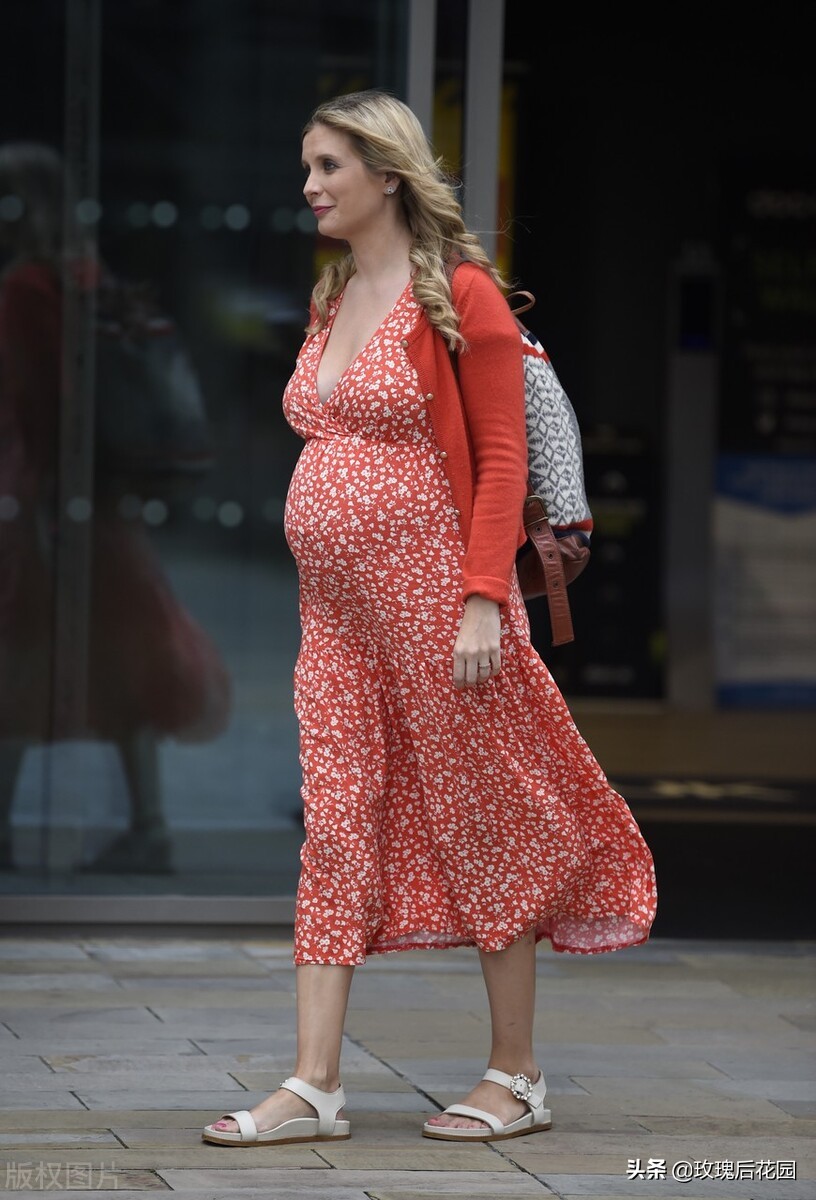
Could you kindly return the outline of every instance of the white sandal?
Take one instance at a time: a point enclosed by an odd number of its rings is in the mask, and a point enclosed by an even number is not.
[[[422,1131],[423,1136],[442,1140],[465,1141],[484,1141],[503,1140],[550,1129],[552,1124],[550,1110],[544,1107],[546,1085],[542,1072],[535,1084],[525,1075],[520,1073],[513,1076],[490,1067],[483,1076],[484,1080],[500,1084],[508,1088],[516,1098],[527,1104],[530,1111],[505,1126],[495,1115],[465,1104],[455,1104],[445,1109],[444,1114],[469,1117],[484,1122],[490,1128],[461,1128],[431,1125],[426,1121]]]
[[[241,1110],[223,1115],[220,1120],[232,1118],[238,1123],[238,1132],[215,1129],[213,1124],[206,1126],[202,1133],[202,1140],[216,1144],[245,1146],[250,1145],[283,1144],[311,1141],[345,1140],[350,1137],[350,1121],[337,1118],[337,1113],[345,1106],[345,1097],[342,1085],[332,1092],[321,1091],[298,1077],[290,1077],[280,1085],[308,1102],[318,1112],[316,1117],[301,1117],[288,1120],[267,1131],[259,1132],[254,1119],[248,1110]]]

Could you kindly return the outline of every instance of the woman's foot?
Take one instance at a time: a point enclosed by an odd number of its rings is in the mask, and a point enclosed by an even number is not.
[[[481,1080],[467,1096],[462,1103],[483,1110],[496,1116],[504,1125],[508,1125],[530,1111],[527,1105],[513,1096],[506,1086],[488,1081]],[[482,1128],[489,1129],[486,1123],[477,1119],[453,1114],[440,1113],[428,1120],[427,1125],[468,1129]],[[533,1082],[538,1082],[541,1073],[535,1065],[530,1072],[525,1072]]]
[[[309,1103],[289,1090],[281,1088],[249,1111],[255,1122],[259,1133],[265,1132],[281,1124],[286,1121],[302,1117],[316,1117],[316,1111]],[[238,1132],[237,1122],[230,1117],[213,1122],[211,1128],[223,1132]],[[321,1084],[321,1090],[332,1091],[339,1087],[339,1081],[332,1087],[326,1087]],[[338,1119],[342,1119],[345,1111],[341,1109],[336,1114]]]

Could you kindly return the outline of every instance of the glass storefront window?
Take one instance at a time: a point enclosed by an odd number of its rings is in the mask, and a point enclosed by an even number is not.
[[[338,92],[379,85],[404,95],[407,0],[305,0],[281,3],[138,0],[13,1],[3,7],[0,23],[17,62],[31,68],[3,76],[0,123],[0,890],[7,894],[292,894],[302,830],[292,672],[299,641],[296,572],[283,536],[283,503],[300,442],[284,423],[279,400],[302,338],[317,252],[313,222],[301,196],[300,127],[317,102]]]

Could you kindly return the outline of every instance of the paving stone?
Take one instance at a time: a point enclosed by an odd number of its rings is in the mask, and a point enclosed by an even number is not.
[[[41,1095],[45,1093],[66,1094],[75,1089],[75,1084],[73,1080],[64,1074],[59,1077],[52,1072],[45,1074],[19,1070],[12,1068],[13,1085],[15,1090],[28,1091]],[[5,1092],[0,1090],[0,1107],[2,1107]]]
[[[208,962],[219,959],[233,959],[243,957],[233,942],[209,940],[202,941],[153,939],[125,940],[120,941],[104,940],[85,940],[81,946],[89,956],[102,962],[153,961],[167,960],[171,962],[192,961]]]
[[[613,1175],[620,1172],[622,1165],[625,1172],[626,1159],[619,1154],[600,1154],[582,1153],[578,1155],[572,1155],[548,1151],[531,1151],[507,1153],[509,1160],[531,1174],[566,1175]]]
[[[284,992],[293,998],[294,989],[290,980],[277,978],[270,974],[254,972],[250,974],[233,975],[228,981],[218,976],[195,976],[157,975],[119,976],[114,984],[126,992],[137,991],[144,994],[150,989],[156,989],[161,992],[160,1003],[168,1004],[168,997],[178,996],[181,1003],[190,1004],[190,997],[196,995],[199,989],[206,989],[213,1003],[231,1003],[234,993],[253,992],[256,998],[264,997],[270,992]]]
[[[541,1013],[537,1015],[534,1027],[534,1041],[567,1042],[577,1041],[587,1044],[612,1045],[657,1045],[666,1040],[656,1028],[646,1028],[645,1024],[613,1024],[606,1013],[602,1019],[590,1013],[586,1014],[558,1013]],[[631,1013],[626,1016],[631,1021]]]
[[[816,1032],[816,1016],[800,1016],[796,1015],[782,1014],[782,1018],[798,1029],[808,1032]]]
[[[12,962],[16,960],[31,962],[46,960],[69,961],[88,960],[88,955],[82,947],[67,940],[49,941],[30,938],[16,940],[0,936],[0,961]]]
[[[371,1038],[378,1037],[393,1037],[398,1029],[401,1035],[410,1030],[412,1035],[416,1032],[417,1040],[444,1041],[449,1036],[460,1041],[466,1032],[480,1036],[484,1033],[486,1016],[477,1016],[470,1012],[460,1012],[445,1010],[438,1012],[431,1023],[425,1010],[411,1009],[399,1010],[399,1019],[396,1023],[392,1012],[350,1010],[346,1030],[350,1035]]]
[[[676,1116],[683,1115],[709,1115],[715,1104],[724,1115],[738,1116],[750,1120],[777,1120],[778,1115],[770,1101],[751,1096],[727,1094],[713,1096],[710,1086],[713,1081],[672,1081],[654,1080],[633,1082],[627,1079],[583,1076],[576,1079],[595,1103],[606,1098],[623,1111],[633,1115],[639,1114]],[[562,1104],[570,1101],[581,1103],[579,1098],[570,1096],[563,1099]]]
[[[20,1130],[13,1133],[0,1132],[0,1151],[26,1149],[30,1154],[34,1148],[48,1148],[49,1152],[56,1148],[111,1146],[121,1149],[121,1142],[108,1130],[86,1130],[74,1133],[64,1131],[26,1131]]]
[[[115,1055],[121,1051],[123,1044],[122,1034],[117,1036],[92,1038],[66,1035],[65,1039],[53,1043],[35,1035],[13,1038],[7,1044],[4,1040],[0,1046],[0,1061],[10,1063],[9,1069],[14,1069],[14,1064],[26,1059],[39,1056],[48,1060],[69,1057],[91,1057],[108,1054]],[[163,1035],[160,1024],[155,1022],[160,1035],[155,1039],[146,1039],[141,1032],[138,1036],[127,1034],[128,1053],[143,1060],[147,1057],[166,1057],[174,1062],[180,1057],[206,1058],[191,1040]]]
[[[320,1172],[250,1168],[237,1171],[183,1171],[159,1169],[158,1173],[173,1189],[183,1193],[185,1189],[211,1200],[217,1195],[229,1196],[234,1190],[265,1189],[276,1199],[289,1186],[295,1192],[298,1188],[303,1196],[316,1194],[323,1200],[330,1196],[327,1185],[336,1190],[336,1195],[346,1200],[355,1195],[354,1188],[361,1189],[361,1197],[369,1196],[378,1189],[385,1194],[399,1190],[466,1197],[511,1197],[515,1200],[531,1197],[542,1200],[541,1186],[533,1178],[522,1173],[491,1169],[482,1172],[473,1170],[467,1172],[354,1170],[333,1170],[328,1181]]]
[[[41,1077],[46,1080],[53,1079],[53,1073],[40,1057],[33,1053],[31,1048],[14,1052],[3,1045],[0,1048],[0,1077],[7,1077],[12,1072],[15,1078],[22,1076],[27,1079]]]
[[[471,1171],[479,1170],[517,1174],[512,1164],[499,1156],[486,1144],[443,1143],[424,1138],[422,1142],[415,1136],[413,1144],[402,1148],[378,1146],[374,1151],[362,1145],[354,1144],[355,1139],[340,1143],[322,1143],[319,1148],[320,1156],[337,1169],[356,1171],[415,1171],[419,1165],[425,1170],[439,1173]]]
[[[222,997],[219,1004],[205,993],[200,994],[200,1005],[188,1005],[189,997],[185,997],[185,1004],[169,1008],[166,996],[152,995],[151,1009],[166,1028],[177,1033],[183,1027],[186,1036],[196,1040],[200,1038],[215,1039],[228,1029],[234,1039],[249,1035],[264,1038],[269,1046],[269,1030],[282,1023],[284,1019],[280,1011],[271,1011],[284,1006],[295,1014],[290,997],[270,991],[266,997],[267,1003],[259,1004],[258,998],[250,994],[234,993],[234,1003],[229,1004],[229,997]]]
[[[141,959],[104,963],[111,977],[121,980],[135,978],[141,978],[148,982],[158,978],[173,978],[179,981],[204,979],[217,980],[219,986],[224,986],[224,981],[245,977],[266,980],[270,979],[272,973],[262,961],[246,957],[235,957],[222,959],[169,961],[163,958],[155,961]],[[100,964],[95,961],[93,965],[98,970]],[[290,984],[294,989],[294,978]]]
[[[62,1163],[33,1161],[28,1164],[11,1164],[4,1170],[0,1170],[0,1189],[5,1185],[12,1184],[12,1191],[0,1190],[0,1195],[18,1195],[22,1192],[46,1192],[72,1196],[87,1195],[90,1189],[94,1195],[118,1197],[129,1194],[139,1196],[150,1190],[168,1192],[167,1185],[150,1169],[112,1169],[107,1161],[103,1167],[93,1167],[91,1171],[73,1173]],[[98,1184],[106,1184],[115,1190],[99,1190]],[[129,1192],[120,1190],[120,1185],[127,1189],[139,1189]]]
[[[545,1177],[552,1182],[552,1176],[565,1175],[585,1176],[604,1175],[627,1182],[627,1163],[630,1158],[640,1157],[644,1165],[650,1159],[658,1159],[666,1164],[667,1173],[671,1171],[676,1162],[734,1162],[731,1157],[718,1149],[711,1155],[695,1151],[683,1156],[662,1144],[654,1146],[644,1155],[615,1153],[597,1154],[583,1152],[571,1155],[557,1152],[531,1151],[516,1152],[508,1156],[512,1162],[532,1174]],[[672,1184],[671,1177],[664,1180],[639,1181],[642,1200],[651,1200],[646,1187],[650,1185],[661,1191]],[[798,1160],[797,1173],[800,1182],[813,1177]],[[727,1189],[731,1180],[714,1181],[720,1189]],[[773,1162],[785,1159],[785,1156],[773,1151],[770,1156]],[[702,1187],[709,1181],[695,1181],[688,1186]],[[761,1157],[755,1153],[749,1157],[754,1163]],[[678,1180],[672,1186],[678,1186]]]
[[[58,1151],[58,1159],[64,1165],[81,1166],[88,1163],[97,1169],[136,1170],[157,1169],[157,1150],[161,1156],[162,1169],[226,1171],[239,1169],[266,1168],[276,1170],[282,1168],[329,1171],[327,1163],[309,1146],[289,1145],[277,1147],[231,1147],[208,1144],[201,1140],[200,1131],[191,1131],[189,1143],[181,1146],[148,1146],[137,1148],[88,1147],[80,1149],[67,1148]],[[26,1161],[57,1161],[52,1150],[25,1147]],[[7,1164],[23,1161],[23,1154],[0,1151],[0,1184],[4,1178]]]
[[[775,1099],[773,1102],[776,1107],[796,1118],[816,1117],[816,1102],[809,1100],[808,1101]]]
[[[228,1081],[216,1090],[210,1085],[200,1090],[189,1087],[185,1090],[167,1090],[159,1086],[140,1092],[129,1088],[106,1088],[74,1084],[73,1090],[87,1108],[93,1110],[128,1107],[132,1111],[147,1110],[207,1108],[223,1110],[224,1103],[233,1108],[239,1100],[241,1108],[250,1108],[264,1097],[262,1093],[249,1094],[233,1082],[231,1088]]]
[[[723,1048],[759,1046],[765,1047],[777,1045],[787,1049],[799,1047],[806,1051],[812,1050],[813,1038],[805,1031],[801,1031],[786,1020],[773,1016],[756,1018],[751,1026],[737,1025],[717,1029],[708,1027],[702,1030],[691,1020],[667,1024],[660,1022],[649,1027],[656,1040],[671,1045],[688,1045],[697,1050],[701,1044],[707,1047],[711,1055]]]
[[[608,1005],[645,1008],[654,1004],[669,1005],[679,1002],[690,1005],[734,1001],[734,988],[720,979],[705,979],[695,978],[680,964],[676,977],[649,980],[635,976],[616,978],[613,988],[599,987],[598,992],[598,1002]]]
[[[176,1015],[193,1011],[200,1015],[201,1010],[231,1011],[233,1023],[239,1021],[245,1009],[261,1012],[278,1010],[276,1019],[280,1019],[281,1010],[294,1012],[294,996],[275,988],[270,981],[254,979],[251,987],[234,989],[221,983],[219,988],[197,988],[192,981],[184,985],[159,989],[150,980],[139,987],[121,987],[120,992],[123,1003],[149,1005],[161,1014],[161,1019],[169,1023],[174,1021],[185,1024],[185,1017]]]
[[[129,1190],[130,1184],[127,1190],[100,1190],[94,1189],[93,1195],[101,1200],[144,1200],[144,1190]],[[8,1191],[3,1189],[2,1185],[4,1181],[0,1175],[0,1197],[15,1198],[19,1200],[20,1190]],[[80,1192],[62,1189],[61,1195],[71,1197],[78,1197],[83,1196],[87,1197],[88,1193],[87,1188]],[[156,1190],[162,1191],[167,1195],[171,1194],[170,1188],[159,1179],[156,1186]],[[199,1195],[195,1200],[203,1200]],[[194,1200],[190,1196],[188,1200]]]
[[[618,1199],[633,1197],[644,1200],[666,1200],[669,1194],[683,1200],[691,1200],[686,1192],[677,1192],[678,1184],[669,1180],[645,1183],[642,1179],[629,1181],[616,1176],[561,1175],[546,1173],[535,1176],[562,1197],[579,1197],[604,1195]],[[695,1180],[691,1185],[698,1200],[813,1200],[812,1184],[798,1181],[777,1181],[771,1182]]]
[[[553,1045],[538,1052],[539,1061],[545,1073],[548,1085],[551,1076],[614,1076],[620,1078],[650,1078],[658,1074],[663,1078],[677,1079],[690,1078],[700,1079],[720,1077],[722,1073],[718,1068],[700,1058],[687,1056],[685,1050],[675,1047],[643,1047],[607,1048],[575,1046],[566,1048]]]
[[[158,1087],[163,1086],[163,1081],[184,1080],[185,1086],[220,1086],[222,1081],[227,1085],[230,1070],[236,1063],[222,1064],[202,1055],[168,1056],[154,1063],[146,1064],[143,1058],[136,1059],[113,1055],[64,1055],[47,1057],[46,1061],[58,1078],[64,1081],[66,1077],[82,1077],[83,1081],[89,1077],[94,1077],[94,1084],[101,1083],[100,1077],[111,1081],[113,1087],[132,1085],[140,1091],[140,1084],[148,1088],[152,1077]],[[231,1087],[236,1086],[235,1081],[231,1080]]]
[[[373,1200],[450,1200],[451,1194],[462,1195],[466,1193],[458,1193],[435,1191],[393,1190],[388,1187],[385,1191],[378,1188],[374,1191],[366,1189],[366,1196]],[[498,1197],[511,1197],[521,1194],[511,1189],[509,1192],[503,1188],[492,1194]],[[542,1189],[534,1194],[544,1200],[553,1194],[547,1189]],[[486,1194],[479,1192],[472,1192],[473,1196]],[[526,1192],[522,1195],[533,1195]]]
[[[127,1187],[166,1189],[168,1185],[147,1165],[126,1167],[117,1154],[107,1151],[106,1157],[98,1158],[98,1152],[83,1155],[70,1151],[60,1154],[59,1158],[38,1156],[37,1152],[11,1160],[5,1159],[0,1162],[0,1187],[10,1189],[12,1193],[30,1192],[96,1192],[101,1186],[118,1190],[118,1183],[125,1183]]]
[[[736,1080],[754,1079],[758,1077],[772,1077],[779,1080],[812,1080],[814,1071],[813,1056],[804,1055],[799,1051],[780,1048],[772,1052],[756,1047],[749,1050],[719,1050],[713,1053],[709,1059],[711,1066],[724,1075]]]
[[[768,1135],[769,1127],[767,1120],[746,1120],[736,1115],[732,1117],[718,1112],[707,1116],[665,1117],[640,1114],[638,1120],[640,1126],[652,1132],[664,1134],[686,1134],[707,1137],[719,1136],[744,1138],[746,1143],[752,1146],[754,1140]],[[779,1113],[781,1120],[773,1124],[774,1132],[781,1138],[792,1137],[816,1139],[816,1118],[806,1117],[797,1118],[784,1113],[780,1108]],[[743,1153],[741,1157],[751,1157]]]
[[[400,1077],[386,1065],[377,1063],[375,1059],[371,1066],[380,1070],[355,1071],[343,1069],[342,1076],[344,1087],[349,1094],[356,1090],[363,1092],[375,1092],[379,1094],[386,1092],[399,1092],[414,1093],[416,1089],[409,1080]]]
[[[570,1154],[574,1155],[617,1154],[619,1166],[624,1166],[629,1158],[668,1157],[673,1156],[673,1160],[735,1160],[748,1157],[756,1159],[797,1160],[802,1172],[816,1166],[816,1143],[811,1139],[800,1138],[789,1132],[774,1136],[751,1136],[751,1155],[746,1155],[746,1141],[739,1135],[730,1136],[722,1134],[711,1136],[698,1134],[633,1132],[623,1137],[617,1134],[601,1133],[578,1133],[555,1127],[545,1133],[519,1138],[501,1148],[501,1152],[514,1160],[520,1154]]]
[[[89,958],[69,959],[61,961],[16,958],[12,960],[4,960],[0,954],[0,963],[2,963],[2,972],[0,979],[13,976],[54,975],[58,972],[61,979],[81,977],[87,975],[103,975],[107,978],[113,978],[111,971],[100,969],[100,964]]]
[[[86,1035],[111,1030],[138,1028],[143,1032],[149,1029],[151,1036],[159,1036],[158,1029],[162,1026],[158,1019],[144,1007],[134,1006],[128,997],[128,1007],[105,1007],[97,1011],[90,1009],[90,994],[85,998],[80,998],[78,1002],[82,1007],[59,1007],[45,999],[42,1011],[32,1012],[30,1008],[7,1008],[3,1015],[4,1022],[20,1039],[43,1035],[50,1039],[56,1039],[64,1029],[67,1038],[76,1034]],[[178,1037],[178,1031],[167,1030],[170,1035]],[[15,995],[15,1003],[20,1001]]]
[[[0,991],[10,992],[19,991],[29,992],[48,991],[72,992],[119,990],[119,985],[116,980],[102,974],[93,974],[88,971],[75,971],[64,974],[37,974],[18,972],[0,974]],[[14,997],[14,1002],[19,1003],[18,997]]]
[[[294,944],[292,940],[274,940],[272,941],[252,941],[236,943],[243,952],[254,957],[265,958],[286,958],[291,966],[293,960]]]
[[[771,1100],[777,1103],[790,1101],[803,1102],[816,1102],[816,1083],[804,1079],[796,1080],[772,1078],[768,1079],[759,1078],[747,1079],[720,1079],[702,1081],[707,1089],[719,1093],[732,1095],[753,1096]]]
[[[0,1093],[0,1111],[15,1112],[19,1110],[40,1111],[44,1109],[61,1109],[82,1108],[80,1101],[67,1090],[50,1090],[36,1091],[29,1089],[21,1092],[11,1091],[4,1088]],[[9,1126],[4,1115],[3,1120],[4,1127],[8,1130]],[[27,1125],[31,1125],[32,1119],[29,1115]]]
[[[284,1038],[287,1043],[295,1044],[295,1034],[293,1022],[287,1018],[285,1023],[270,1020],[267,1031],[263,1036],[255,1035],[243,1037],[231,1037],[195,1036],[191,1038],[192,1043],[206,1055],[232,1055],[236,1057],[243,1055],[252,1057],[262,1055],[277,1058],[276,1048]]]

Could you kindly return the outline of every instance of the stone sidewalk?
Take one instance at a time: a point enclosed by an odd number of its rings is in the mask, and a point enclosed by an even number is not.
[[[475,951],[413,952],[374,957],[355,976],[342,1066],[353,1135],[347,1143],[239,1149],[202,1144],[199,1128],[226,1109],[251,1106],[292,1070],[294,1053],[294,974],[287,940],[148,936],[25,938],[10,932],[0,938],[0,1196],[36,1190],[126,1198],[162,1191],[195,1200],[231,1200],[239,1194],[287,1200],[448,1200],[452,1197],[677,1200],[813,1200],[816,1194],[814,1073],[814,946],[805,944],[661,940],[614,955],[574,958],[539,947],[537,1044],[553,1110],[553,1131],[492,1145],[449,1145],[419,1137],[423,1116],[463,1096],[483,1069],[490,1026]]]

